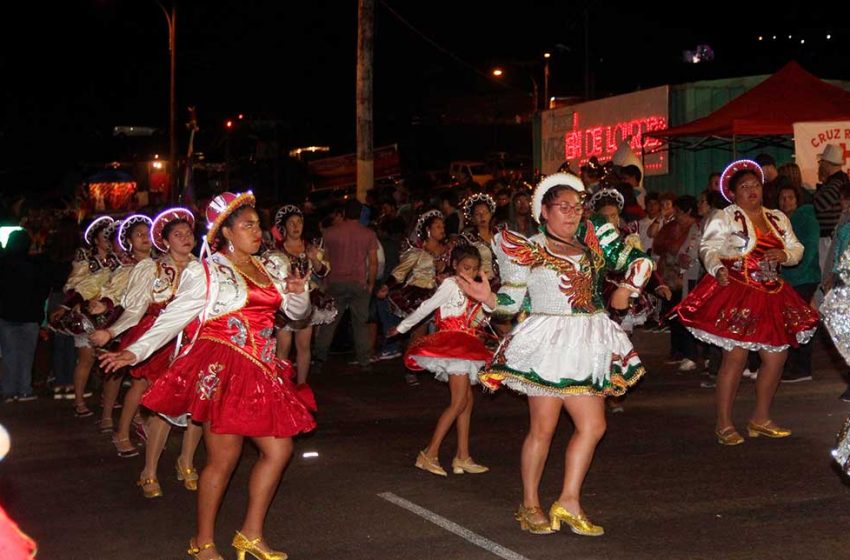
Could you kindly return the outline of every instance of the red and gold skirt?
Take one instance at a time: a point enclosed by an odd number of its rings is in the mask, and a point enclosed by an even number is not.
[[[818,313],[805,302],[799,296],[787,283],[783,283],[780,289],[768,291],[746,285],[731,278],[727,286],[721,286],[713,276],[706,275],[695,288],[674,310],[682,324],[692,332],[696,338],[728,350],[738,346],[752,351],[763,350],[777,352],[809,342],[815,331],[819,320]]]
[[[408,347],[404,357],[404,362],[407,368],[416,371],[426,370],[433,372],[438,380],[447,381],[449,375],[458,375],[465,374],[469,376],[472,384],[478,383],[478,372],[492,360],[492,352],[487,349],[483,341],[476,336],[466,331],[458,330],[443,330],[420,338]]]
[[[174,343],[168,343],[144,361],[131,367],[130,374],[133,378],[140,379],[145,379],[151,384],[168,369],[174,349]],[[127,348],[127,347],[141,338],[153,325],[158,315],[152,314],[145,314],[139,323],[122,335],[119,347],[119,352]]]
[[[291,364],[275,359],[270,363],[261,365],[255,358],[232,349],[227,344],[201,337],[186,355],[175,360],[165,374],[158,378],[143,396],[142,404],[155,412],[173,417],[188,413],[193,421],[201,423],[209,422],[212,433],[231,434],[249,437],[265,437],[288,438],[314,429],[316,424],[310,411],[316,408],[312,393],[306,385],[296,387],[292,381],[294,370]]]

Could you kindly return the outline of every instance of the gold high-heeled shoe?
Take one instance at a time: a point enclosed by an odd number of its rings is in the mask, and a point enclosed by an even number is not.
[[[461,460],[455,457],[452,462],[452,469],[454,474],[465,474],[463,473],[478,474],[485,473],[489,471],[488,467],[478,464],[470,457],[464,460]]]
[[[419,454],[414,465],[418,468],[439,476],[447,477],[447,473],[439,464],[438,460],[428,457],[423,450]]]
[[[233,548],[237,551],[237,556],[238,560],[244,560],[246,552],[250,554],[257,560],[286,560],[289,556],[283,552],[277,551],[264,551],[259,548],[259,544],[263,542],[260,537],[250,540],[237,530],[232,543]]]
[[[716,430],[715,435],[719,444],[726,446],[735,446],[744,443],[744,439],[732,425],[722,430]]]
[[[183,467],[181,464],[179,456],[175,466],[177,473],[177,480],[183,482],[186,489],[192,491],[197,491],[198,487],[198,481],[199,477],[195,468]]]
[[[559,502],[554,502],[550,509],[550,514],[551,526],[554,531],[560,531],[560,526],[562,521],[568,525],[573,533],[585,536],[590,536],[594,537],[603,535],[604,531],[603,527],[593,524],[584,514],[573,514],[566,510]]]
[[[214,542],[207,543],[199,547],[195,544],[194,538],[189,543],[189,547],[186,553],[191,556],[196,560],[198,560],[198,556],[203,552],[212,548],[216,548]],[[223,556],[219,555],[211,560],[223,560]]]
[[[550,534],[554,533],[548,518],[544,521],[534,521],[531,516],[538,515],[546,516],[540,507],[536,506],[526,508],[521,504],[515,514],[515,518],[520,524],[521,530],[529,532],[533,534]]]
[[[776,425],[770,420],[762,424],[757,424],[752,421],[748,422],[747,428],[749,437],[754,438],[763,435],[770,438],[784,438],[790,436],[793,432],[789,429],[780,427]]]
[[[159,484],[157,479],[139,479],[136,484],[142,489],[145,498],[153,498],[160,497],[163,495],[160,484]]]

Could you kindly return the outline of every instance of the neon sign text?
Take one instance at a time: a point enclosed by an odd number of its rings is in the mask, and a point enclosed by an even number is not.
[[[579,166],[585,164],[591,157],[596,156],[601,162],[610,159],[616,151],[620,143],[624,140],[628,141],[633,151],[640,153],[643,147],[648,152],[661,147],[661,142],[654,138],[644,138],[644,133],[668,128],[667,117],[658,115],[650,116],[618,122],[614,124],[591,127],[582,129],[579,125],[579,112],[574,112],[573,117],[573,129],[565,134],[564,139],[565,159],[572,162],[577,162]]]

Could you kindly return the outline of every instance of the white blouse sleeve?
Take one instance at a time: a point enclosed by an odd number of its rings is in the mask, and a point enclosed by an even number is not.
[[[152,291],[154,282],[156,278],[156,263],[151,259],[146,259],[135,266],[130,273],[127,289],[121,302],[123,309],[122,313],[109,329],[113,336],[117,336],[135,325],[140,321],[152,300]]]
[[[263,263],[270,278],[277,286],[283,297],[280,308],[286,316],[293,320],[300,320],[306,318],[311,310],[309,291],[309,281],[304,284],[304,292],[298,294],[284,293],[286,286],[286,278],[290,268],[290,259],[281,251],[268,251],[263,258]]]
[[[408,331],[417,324],[443,305],[449,302],[457,289],[457,285],[453,279],[447,278],[439,286],[433,296],[421,303],[419,307],[398,324],[397,331],[402,334]]]
[[[421,251],[414,248],[409,249],[401,255],[399,263],[390,274],[397,283],[401,284],[405,282],[408,276],[414,269],[421,255]]]
[[[207,279],[204,267],[200,262],[192,261],[181,275],[180,284],[174,299],[159,316],[153,326],[139,340],[127,347],[127,351],[132,352],[136,357],[134,364],[143,361],[174,338],[200,314],[206,305]]]
[[[716,211],[705,226],[700,244],[699,253],[701,259],[707,272],[713,276],[716,276],[718,270],[724,266],[720,260],[727,236],[729,235],[727,223],[727,214],[723,211]]]
[[[293,320],[300,320],[306,318],[309,314],[311,310],[311,305],[309,292],[306,282],[305,284],[304,291],[298,294],[290,293],[285,294],[281,307],[287,317]]]
[[[104,300],[108,300],[114,305],[120,305],[129,285],[129,279],[133,271],[136,267],[133,265],[124,265],[113,271],[109,279],[101,289],[100,295],[100,299]]]
[[[73,290],[76,292],[86,301],[99,298],[103,287],[109,280],[112,274],[110,270],[106,268],[102,268],[96,272],[88,274],[75,284]]]
[[[500,272],[501,286],[496,296],[496,307],[491,310],[485,306],[485,310],[491,311],[494,316],[503,319],[510,318],[518,314],[521,309],[528,290],[527,284],[531,270],[529,266],[519,264],[505,252],[503,245],[503,236],[500,231],[494,238],[491,244],[491,249],[497,260]],[[524,238],[525,243],[533,243]]]
[[[784,245],[784,251],[787,256],[786,262],[782,263],[782,267],[789,267],[797,265],[801,260],[805,250],[804,245],[800,242],[795,233],[789,219],[782,212],[775,212],[774,215],[779,215],[784,231],[783,239]]]
[[[89,268],[89,264],[82,249],[79,249],[72,264],[72,269],[68,277],[64,286],[63,291],[76,290],[77,285],[90,274]]]

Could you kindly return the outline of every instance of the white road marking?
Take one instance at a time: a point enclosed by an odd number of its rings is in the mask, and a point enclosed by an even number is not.
[[[451,521],[416,504],[402,498],[390,492],[385,492],[377,495],[381,498],[411,512],[424,519],[440,527],[497,556],[506,560],[529,560],[528,558],[502,546],[467,529]]]

